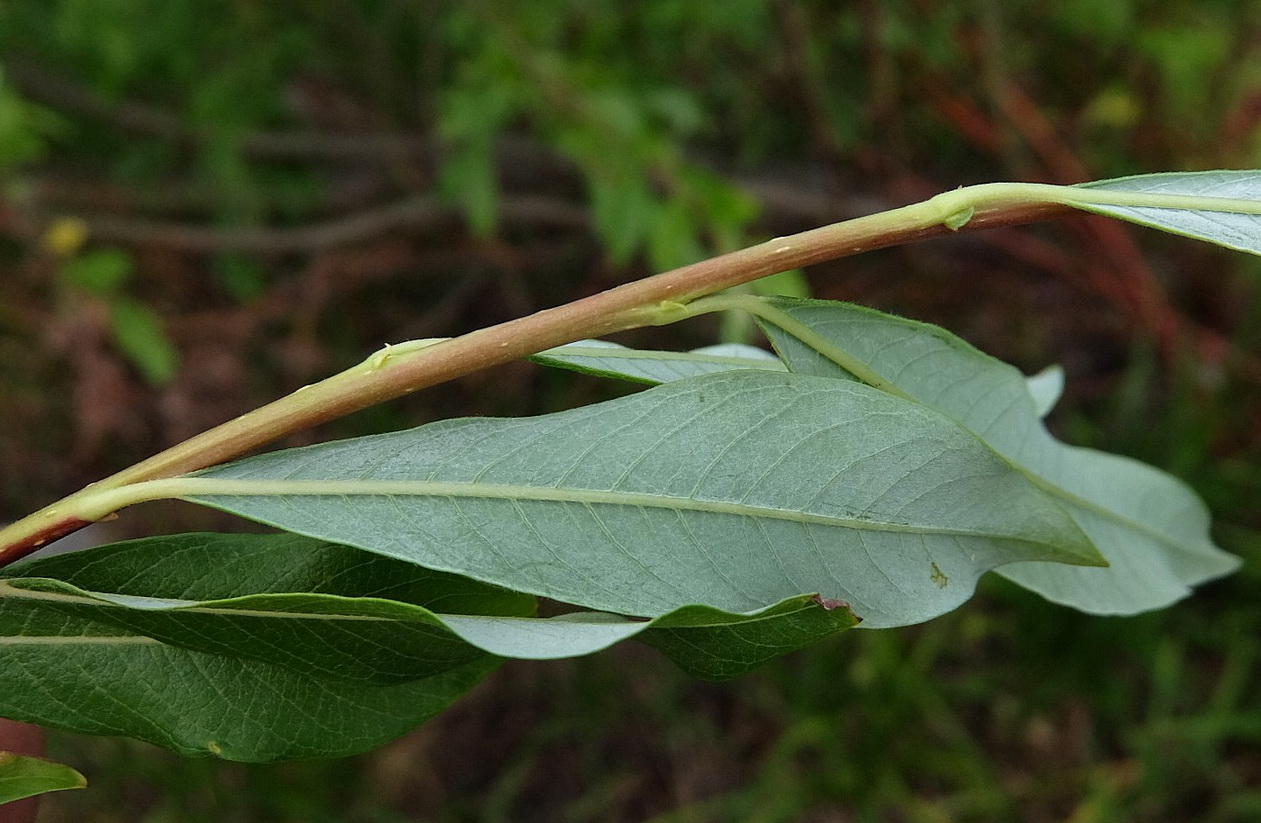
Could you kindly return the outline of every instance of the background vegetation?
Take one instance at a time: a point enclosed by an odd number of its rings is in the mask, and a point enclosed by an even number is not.
[[[962,184],[1000,179],[1067,182],[1158,170],[1261,167],[1261,8],[1253,2],[911,0],[683,2],[356,0],[274,4],[193,0],[9,0],[0,14],[0,518],[11,519],[177,440],[358,360],[384,342],[459,333],[745,243],[914,200]],[[863,256],[777,283],[940,323],[1028,371],[1059,361],[1069,372],[1069,393],[1052,424],[1073,441],[1132,454],[1181,475],[1210,501],[1221,545],[1246,557],[1244,571],[1164,613],[1124,619],[1081,616],[993,580],[962,610],[917,629],[852,633],[728,684],[696,684],[647,649],[631,647],[573,662],[508,665],[440,719],[376,753],[340,762],[254,766],[181,760],[140,743],[54,736],[53,753],[90,775],[92,790],[47,798],[42,820],[369,821],[1246,821],[1261,815],[1261,513],[1261,367],[1257,260],[1083,216],[1058,224],[963,237]],[[395,428],[455,414],[533,414],[600,399],[609,387],[519,363],[362,414],[303,439]],[[205,510],[168,506],[129,513],[112,533],[223,527]],[[698,322],[625,340],[686,347],[749,334],[748,329]]]

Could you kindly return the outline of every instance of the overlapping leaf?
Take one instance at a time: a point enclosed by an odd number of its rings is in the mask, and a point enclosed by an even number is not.
[[[752,346],[737,344],[724,344],[700,348],[690,352],[676,352],[633,349],[604,340],[585,340],[539,353],[529,359],[542,364],[564,368],[580,372],[653,384],[666,383],[689,377],[740,369],[787,370],[783,364],[774,354]]]
[[[178,648],[266,662],[315,677],[381,684],[404,683],[436,675],[485,657],[485,652],[464,642],[441,622],[433,610],[522,617],[534,614],[535,602],[531,597],[338,546],[291,535],[260,536],[200,534],[140,540],[16,565],[0,584],[0,601],[11,606],[23,602],[118,628]]]
[[[539,353],[530,359],[542,364],[596,375],[652,384],[659,384],[706,374],[747,369],[783,371],[787,368],[778,356],[757,347],[741,344],[721,344],[685,352],[633,349],[611,342],[599,340],[587,340]],[[1058,401],[1064,389],[1064,372],[1059,366],[1052,366],[1026,378],[1028,389],[1041,416],[1048,414]]]
[[[489,657],[433,677],[392,686],[366,687],[361,683],[312,677],[281,666],[184,650],[108,624],[62,614],[56,610],[3,599],[0,603],[0,645],[4,664],[0,669],[0,716],[88,734],[129,736],[163,745],[179,753],[248,761],[341,756],[369,750],[407,731],[446,707],[495,665]]]
[[[452,420],[400,432],[268,454],[201,472],[190,498],[291,530],[597,610],[652,618],[697,603],[736,613],[753,612],[807,592],[850,602],[867,626],[922,622],[967,600],[980,573],[1015,559],[1099,563],[1092,546],[1058,505],[968,432],[931,410],[852,382],[765,371],[739,371],[683,380],[610,402],[538,418]]]
[[[1261,204],[1261,172],[1256,170],[1240,171],[1223,171],[1150,174],[1081,184],[1080,188],[1112,191],[1180,195],[1243,201],[1251,201],[1254,207],[1251,212],[1198,208],[1163,208],[1090,204],[1076,204],[1083,209],[1170,232],[1207,241],[1237,250],[1261,254],[1261,216],[1256,213],[1255,204]]]
[[[0,751],[0,805],[51,792],[86,787],[86,780],[80,773],[68,766],[48,760]]]
[[[44,593],[11,589],[0,600],[0,716],[91,734],[119,734],[154,742],[179,752],[250,761],[340,756],[374,748],[421,723],[453,701],[496,665],[496,659],[483,654],[438,674],[392,685],[374,685],[345,677],[327,677],[286,665],[300,652],[276,649],[277,662],[196,651],[124,627],[128,619],[93,619],[82,605],[29,596]],[[258,592],[341,589],[453,604],[504,603],[520,608],[522,597],[395,562],[393,569],[356,562],[356,552],[290,536],[272,538],[208,535],[158,538],[21,563],[5,570],[10,587],[21,574],[64,580],[71,585],[123,593],[133,590],[171,599]],[[371,649],[365,649],[365,665],[371,665]]]
[[[1054,600],[1094,613],[1131,613],[1162,607],[1188,594],[1190,586],[1232,571],[1239,561],[1215,547],[1208,534],[1209,516],[1199,497],[1174,478],[1142,463],[1113,455],[1064,445],[1047,433],[1023,377],[1014,368],[980,352],[944,330],[847,304],[786,298],[764,298],[759,311],[763,327],[785,361],[796,373],[864,380],[938,410],[975,433],[1061,503],[1109,561],[1110,568],[1087,568],[1045,563],[1024,563],[1005,567],[998,572]]]
[[[857,621],[849,611],[810,595],[797,596],[751,615],[730,614],[698,606],[685,607],[651,621],[588,611],[544,619],[534,618],[534,598],[344,546],[291,535],[267,536],[198,534],[140,540],[17,565],[13,577],[0,581],[0,599],[29,602],[70,615],[107,623],[185,649],[264,661],[318,677],[381,684],[405,682],[449,671],[488,653],[505,657],[547,659],[587,654],[637,635],[686,634],[696,643],[727,643],[723,665],[702,674],[717,679],[737,661],[747,668],[801,646],[778,640],[757,649],[744,649],[747,623],[787,638],[805,631],[812,640],[851,626]],[[205,566],[224,567],[226,562],[236,580],[203,573]],[[693,670],[703,670],[706,663],[689,658],[678,661]],[[432,609],[439,604],[462,612],[440,613]]]
[[[533,619],[534,598],[363,551],[298,536],[203,534],[144,539],[17,564],[0,584],[0,713],[34,722],[83,732],[127,734],[182,751],[246,760],[343,755],[378,745],[445,707],[502,657],[545,659],[586,654],[638,635],[699,677],[728,678],[854,625],[854,616],[844,605],[803,594],[747,616],[691,605],[649,621],[588,612]],[[51,701],[40,683],[57,683],[62,699]],[[465,610],[463,614],[436,614],[438,606]]]

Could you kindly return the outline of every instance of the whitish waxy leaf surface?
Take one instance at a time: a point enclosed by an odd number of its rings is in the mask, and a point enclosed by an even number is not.
[[[1249,170],[1150,174],[1082,184],[1080,188],[1122,192],[1133,192],[1245,201],[1251,204],[1252,213],[1203,208],[1157,208],[1142,206],[1128,206],[1080,204],[1083,209],[1178,234],[1207,241],[1237,250],[1261,254],[1261,215],[1256,213],[1261,202],[1261,171]]]
[[[1111,564],[1109,568],[1086,568],[1047,563],[1025,563],[1004,567],[999,573],[1054,600],[1089,612],[1128,614],[1162,607],[1188,594],[1190,586],[1232,571],[1239,562],[1210,542],[1208,511],[1196,495],[1173,477],[1127,458],[1064,445],[1047,432],[1025,381],[1016,369],[980,352],[943,329],[846,304],[784,298],[756,299],[762,325],[785,361],[795,372],[867,381],[931,407],[967,427],[1062,504]]]
[[[86,780],[80,773],[66,765],[38,758],[24,756],[0,750],[0,805],[51,792],[86,787]]]
[[[1062,395],[1065,387],[1065,377],[1063,369],[1057,364],[1044,369],[1036,374],[1025,378],[1027,387],[1032,398],[1038,415],[1045,418],[1055,407]]]
[[[588,340],[553,349],[530,358],[538,363],[591,374],[653,384],[665,383],[706,374],[745,369],[784,371],[788,368],[777,356],[759,348],[742,344],[722,344],[684,352],[631,349],[622,345],[600,340]],[[1060,366],[1051,366],[1026,379],[1029,391],[1041,416],[1046,416],[1060,399],[1064,389],[1064,372]]]
[[[688,352],[676,352],[633,349],[604,340],[585,340],[539,353],[529,359],[542,364],[569,369],[580,372],[653,384],[666,383],[685,378],[740,369],[757,369],[785,371],[786,367],[774,354],[752,346],[737,344],[724,344],[706,347]]]
[[[850,603],[867,626],[920,623],[967,600],[979,575],[1000,564],[1034,559],[1097,564],[1098,554],[1060,507],[971,434],[931,410],[855,383],[786,373],[742,370],[679,381],[610,402],[538,418],[451,420],[407,431],[278,452],[218,467],[162,487],[175,494],[295,531],[601,611],[653,617],[696,603],[736,613],[756,611],[807,592]]]

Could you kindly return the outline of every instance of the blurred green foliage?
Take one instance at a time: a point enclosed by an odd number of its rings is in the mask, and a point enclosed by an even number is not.
[[[443,153],[434,185],[484,234],[496,228],[499,187],[493,147],[504,134],[532,135],[579,166],[596,228],[615,262],[646,250],[653,268],[664,268],[743,243],[758,206],[719,172],[808,158],[865,172],[874,152],[904,168],[923,168],[960,182],[991,173],[994,164],[977,162],[977,140],[1011,144],[1014,124],[1002,111],[1005,84],[1026,89],[1073,139],[1081,166],[1097,177],[1218,162],[1245,167],[1260,162],[1254,104],[1261,73],[1249,50],[1249,33],[1261,30],[1261,9],[1244,0],[1200,4],[991,2],[775,3],[747,0],[708,4],[480,0],[472,3],[379,1],[295,4],[145,0],[95,2],[10,2],[0,20],[0,49],[37,97],[50,90],[30,75],[48,71],[92,93],[100,106],[92,118],[23,101],[11,77],[0,89],[0,155],[9,166],[36,161],[54,145],[58,161],[89,164],[111,178],[156,184],[186,173],[207,192],[209,217],[228,226],[300,218],[314,211],[329,170],[251,149],[251,138],[282,127],[343,134],[401,132],[437,136]],[[1222,127],[1232,115],[1245,118],[1233,145],[1222,146]],[[1009,177],[1038,169],[1016,154],[1002,159]],[[973,98],[973,114],[933,102],[952,95]],[[960,129],[959,117],[980,117],[973,134]],[[400,186],[422,185],[398,169]]]

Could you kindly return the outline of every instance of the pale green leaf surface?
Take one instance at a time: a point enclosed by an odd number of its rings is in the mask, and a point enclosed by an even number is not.
[[[1065,375],[1063,369],[1057,365],[1052,365],[1035,374],[1025,378],[1028,390],[1033,400],[1038,416],[1044,418],[1051,412],[1062,396],[1065,386]]]
[[[652,617],[698,603],[734,613],[754,612],[807,591],[850,603],[867,626],[920,623],[967,600],[980,573],[1015,560],[1098,563],[1098,555],[1061,508],[970,434],[933,411],[855,383],[768,371],[738,371],[674,382],[614,401],[537,418],[450,420],[417,429],[272,453],[207,470],[193,478],[197,492],[173,493],[287,529],[600,611]]]
[[[538,363],[595,375],[652,384],[665,383],[705,374],[744,369],[783,371],[787,368],[776,355],[754,346],[738,343],[713,345],[685,352],[634,349],[612,342],[600,340],[583,340],[543,352],[528,359]],[[1054,407],[1062,395],[1065,385],[1064,370],[1056,364],[1026,378],[1029,391],[1041,416],[1045,417]]]
[[[1062,444],[1047,433],[1025,380],[1016,369],[982,353],[943,329],[847,304],[772,298],[765,305],[787,316],[786,324],[769,314],[762,325],[783,358],[797,372],[854,379],[854,372],[867,371],[865,379],[887,381],[893,388],[961,423],[1055,496],[1109,561],[1110,568],[1071,568],[1062,564],[1024,563],[1003,567],[999,573],[1054,600],[1093,613],[1128,614],[1162,607],[1187,595],[1191,586],[1233,571],[1239,561],[1216,547],[1210,539],[1208,510],[1196,495],[1177,479],[1135,460]],[[785,329],[798,323],[810,333]],[[813,333],[819,338],[804,342]]]
[[[81,774],[69,766],[48,760],[0,751],[0,805],[55,791],[84,788],[87,780]]]
[[[699,605],[685,606],[646,622],[601,612],[583,612],[563,615],[546,620],[511,618],[444,616],[446,623],[469,642],[494,654],[531,659],[550,659],[591,653],[632,637],[654,646],[686,671],[703,679],[720,680],[742,675],[764,663],[856,625],[858,620],[846,603],[825,601],[814,595],[800,595],[751,614],[735,614]]]
[[[1082,209],[1243,251],[1261,255],[1261,215],[1225,211],[1081,204]],[[1081,184],[1079,188],[1220,198],[1261,202],[1261,171],[1254,170],[1242,171],[1226,170],[1220,171],[1150,174]]]
[[[740,369],[786,370],[783,364],[774,354],[755,347],[741,344],[724,344],[706,347],[689,352],[676,352],[632,349],[619,344],[600,340],[584,340],[542,352],[530,358],[534,362],[591,374],[653,384],[666,383],[689,377]]]

